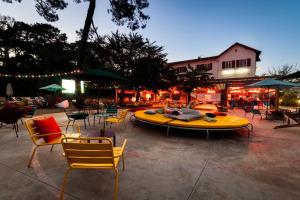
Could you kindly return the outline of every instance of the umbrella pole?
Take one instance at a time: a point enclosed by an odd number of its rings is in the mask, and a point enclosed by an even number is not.
[[[268,86],[268,90],[267,103],[266,114],[266,118],[267,120],[268,108],[270,103],[269,98],[269,90],[270,88]]]
[[[100,104],[100,82],[98,82],[97,86],[98,84],[98,93],[97,97],[98,95],[97,100],[97,114],[99,114],[100,107],[99,102]]]

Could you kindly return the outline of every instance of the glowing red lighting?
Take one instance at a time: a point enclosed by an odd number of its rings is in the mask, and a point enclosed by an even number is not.
[[[260,90],[258,89],[252,89],[248,91],[251,93],[260,93]]]
[[[243,91],[239,90],[231,90],[230,93],[241,93]]]

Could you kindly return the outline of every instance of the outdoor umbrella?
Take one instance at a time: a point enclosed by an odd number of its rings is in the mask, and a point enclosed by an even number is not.
[[[268,101],[269,101],[269,89],[285,89],[295,87],[300,87],[300,84],[284,81],[272,79],[269,78],[252,84],[245,86],[248,88],[267,88],[268,90]],[[268,110],[269,102],[268,102],[267,106],[266,111],[267,114]]]
[[[6,95],[9,97],[13,95],[13,91],[11,83],[8,83],[6,89]]]
[[[59,85],[55,84],[50,84],[52,85],[49,85],[39,88],[41,90],[45,90],[49,91],[54,92],[65,90],[65,88],[64,88]]]
[[[84,71],[80,73],[72,75],[75,76],[73,77],[82,80],[87,80],[94,81],[98,83],[98,101],[97,112],[99,113],[100,92],[100,82],[107,82],[115,80],[116,81],[128,81],[127,79],[112,72],[100,69],[89,69],[91,70]]]
[[[74,77],[78,78],[82,80],[92,80],[100,82],[100,81],[117,80],[127,81],[127,79],[116,74],[112,72],[100,69],[89,69],[91,70],[84,71],[80,73],[74,75]]]

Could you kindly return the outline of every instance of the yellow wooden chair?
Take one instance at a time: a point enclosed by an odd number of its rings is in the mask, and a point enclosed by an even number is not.
[[[125,127],[125,119],[128,112],[128,109],[124,109],[126,110],[121,110],[118,114],[118,116],[114,117],[110,117],[105,120],[105,123],[110,123],[110,127],[111,127],[113,123],[117,124],[118,128],[119,126],[120,125],[118,124],[123,123]]]
[[[49,142],[44,142],[46,141],[42,138],[41,137],[49,135],[58,134],[56,133],[40,134],[37,129],[34,123],[34,120],[37,119],[42,119],[46,117],[34,117],[36,118],[32,118],[25,121],[25,125],[28,131],[30,137],[32,141],[35,146],[35,148],[34,148],[31,156],[27,166],[28,168],[31,166],[32,160],[36,152],[37,148],[41,147],[42,146],[47,146],[51,145],[51,147],[50,151],[52,151],[54,146],[54,145],[61,144],[61,140],[62,138],[67,136],[72,137],[80,137],[81,135],[80,131],[80,127],[76,124],[75,123],[73,128],[76,127],[76,133],[66,133],[57,138],[53,141]],[[65,125],[59,125],[62,126],[67,126]]]
[[[64,192],[68,174],[72,169],[103,169],[114,170],[115,174],[114,195],[114,199],[117,200],[118,182],[118,164],[121,156],[123,161],[123,172],[125,169],[125,162],[124,151],[127,140],[124,141],[122,147],[113,147],[111,139],[103,137],[83,138],[67,138],[62,138],[62,144],[69,166],[65,173],[61,191],[60,199],[63,199]],[[77,142],[68,142],[71,140],[79,141]],[[102,143],[97,143],[100,139]],[[91,143],[86,143],[89,141]],[[96,143],[92,141],[97,141]]]

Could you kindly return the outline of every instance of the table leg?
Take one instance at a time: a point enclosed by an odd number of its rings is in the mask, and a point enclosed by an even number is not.
[[[113,146],[116,147],[116,138],[117,137],[113,136]]]

